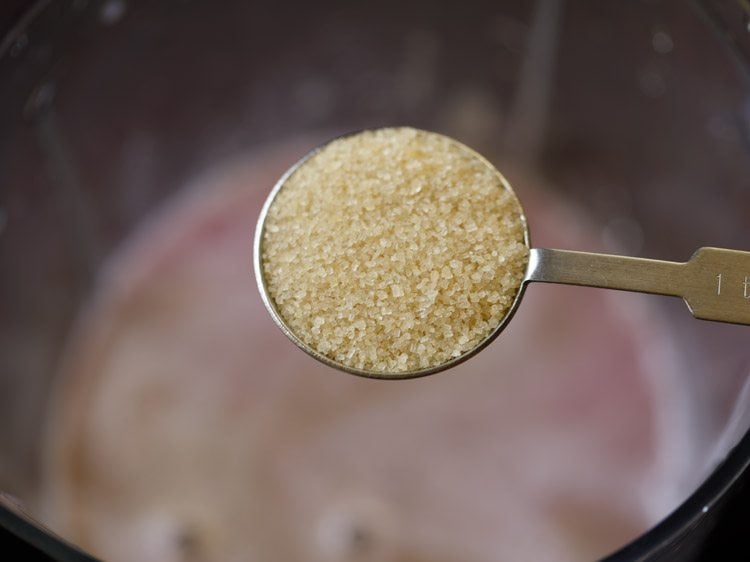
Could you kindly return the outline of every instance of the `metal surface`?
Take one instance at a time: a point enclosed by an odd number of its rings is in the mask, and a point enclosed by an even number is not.
[[[414,371],[391,372],[356,369],[334,360],[316,350],[311,342],[306,341],[291,329],[278,309],[268,290],[262,257],[264,233],[267,215],[278,194],[292,174],[305,165],[322,147],[309,153],[287,171],[274,186],[261,211],[255,232],[254,245],[254,272],[262,300],[275,323],[294,344],[316,359],[334,368],[353,374],[370,378],[405,379],[430,375],[456,366],[480,351],[493,341],[507,325],[517,309],[528,283],[541,282],[585,286],[682,297],[695,318],[739,324],[750,324],[750,252],[708,247],[698,249],[689,261],[683,263],[623,256],[530,247],[527,270],[507,314],[489,336],[461,355],[449,361]],[[520,218],[523,224],[525,245],[530,246],[527,220],[523,213]],[[510,191],[514,190],[488,160],[477,154],[484,163],[496,172]]]
[[[586,286],[682,297],[695,318],[741,324],[750,324],[750,252],[708,247],[697,250],[688,262],[682,263],[622,256],[548,249],[532,249],[525,283],[532,281]]]

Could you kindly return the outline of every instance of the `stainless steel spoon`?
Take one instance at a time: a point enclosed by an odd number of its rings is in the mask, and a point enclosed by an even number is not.
[[[523,214],[524,241],[529,250],[528,265],[513,302],[503,319],[489,335],[475,346],[458,356],[442,363],[415,370],[392,372],[358,369],[335,360],[316,350],[312,342],[307,341],[289,327],[269,293],[263,257],[264,231],[269,210],[290,176],[305,165],[325,145],[306,156],[283,175],[270,194],[260,215],[254,238],[254,271],[263,302],[275,322],[296,345],[315,358],[333,367],[353,374],[375,378],[412,378],[430,374],[447,369],[464,361],[488,345],[506,326],[517,309],[527,285],[532,282],[568,284],[682,297],[695,318],[716,321],[750,325],[750,252],[719,248],[705,247],[696,251],[689,261],[683,263],[614,255],[530,247],[527,223]],[[490,163],[475,155],[501,177]]]

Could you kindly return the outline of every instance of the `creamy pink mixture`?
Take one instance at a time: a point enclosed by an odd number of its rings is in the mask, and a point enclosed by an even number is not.
[[[148,220],[109,265],[69,347],[52,418],[47,458],[46,517],[53,529],[109,561],[418,561],[579,560],[603,556],[645,531],[687,494],[680,484],[691,442],[681,433],[684,397],[657,318],[649,318],[642,296],[571,287],[530,286],[514,320],[496,342],[469,362],[446,373],[410,381],[372,381],[329,370],[294,347],[275,327],[260,303],[251,269],[251,236],[262,202],[278,176],[309,146],[292,145],[229,165],[208,176]],[[509,174],[530,220],[533,243],[594,250],[585,222],[572,210],[532,190],[537,181]]]

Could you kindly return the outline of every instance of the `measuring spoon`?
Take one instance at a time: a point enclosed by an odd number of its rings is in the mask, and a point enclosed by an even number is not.
[[[488,345],[506,326],[519,306],[526,286],[533,282],[554,283],[595,287],[682,297],[695,318],[750,325],[750,252],[719,248],[705,247],[698,249],[686,263],[584,252],[530,247],[528,227],[524,214],[509,184],[487,160],[461,143],[434,133],[405,128],[394,128],[360,132],[334,140],[308,154],[285,173],[272,190],[260,214],[254,237],[254,271],[262,299],[273,320],[296,345],[315,358],[331,366],[353,374],[376,378],[411,378],[436,373],[461,363]],[[320,159],[335,142],[338,151],[344,142],[372,148],[376,157],[391,150],[390,138],[398,135],[435,142],[453,155],[454,151],[470,165],[493,176],[498,186],[498,194],[512,195],[516,202],[518,211],[513,220],[517,221],[520,242],[527,248],[525,270],[518,278],[512,300],[502,316],[490,327],[485,335],[468,348],[434,363],[404,368],[381,368],[363,367],[320,347],[310,333],[304,334],[292,328],[269,288],[269,264],[264,254],[269,237],[289,235],[279,231],[279,225],[267,228],[269,215],[279,200],[279,195],[296,176],[310,167],[320,165]],[[410,166],[424,154],[415,148],[414,157],[390,153],[384,167],[390,166],[393,159],[401,158],[399,166]],[[311,221],[314,216],[305,211],[294,217],[296,233],[305,232],[305,221]],[[375,217],[375,223],[386,223],[393,214],[393,200],[388,200],[388,213]],[[351,162],[333,160],[326,165],[335,170],[357,165]],[[361,158],[363,170],[372,165],[377,158],[365,158],[353,151],[351,159]],[[315,314],[316,295],[311,295],[311,314]],[[419,337],[432,330],[431,326],[421,326]],[[426,184],[439,183],[435,177],[424,177]],[[363,249],[362,260],[369,259],[371,249]],[[305,245],[305,236],[297,234],[299,244]],[[385,144],[369,146],[374,138]],[[341,294],[341,304],[348,302],[346,294]],[[444,173],[433,169],[432,176]],[[354,276],[358,274],[354,267],[349,274]],[[384,189],[394,187],[389,183],[384,183]],[[350,356],[358,351],[352,348]]]

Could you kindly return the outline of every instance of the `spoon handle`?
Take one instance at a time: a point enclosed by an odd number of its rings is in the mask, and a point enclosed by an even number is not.
[[[695,318],[750,325],[750,252],[717,248],[704,247],[696,251],[688,262],[673,262],[624,256],[539,248],[531,249],[529,263],[524,282],[542,282],[589,286],[682,297]]]

